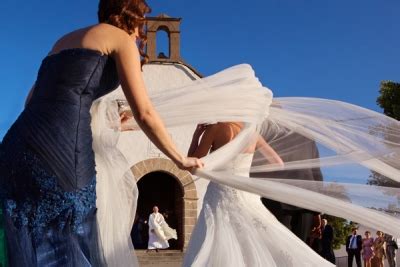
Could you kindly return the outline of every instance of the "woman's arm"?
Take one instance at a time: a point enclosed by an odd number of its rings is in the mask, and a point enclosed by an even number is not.
[[[263,155],[270,163],[282,165],[283,167],[284,163],[283,160],[281,158],[273,148],[266,142],[262,136],[260,136],[257,141],[257,147]]]
[[[200,158],[206,156],[209,152],[213,145],[214,140],[216,136],[217,129],[215,125],[207,125],[204,131],[203,129],[197,127],[192,140],[191,148],[190,146],[188,153],[188,156]],[[200,141],[199,143],[199,139],[201,135],[201,133],[203,133]]]
[[[119,36],[120,40],[115,40],[118,45],[114,49],[112,55],[116,62],[117,68],[123,91],[130,106],[135,119],[143,131],[154,144],[179,167],[183,169],[189,169],[193,167],[202,167],[203,163],[198,158],[187,158],[180,153],[173,142],[157,112],[155,110],[147,94],[141,71],[140,56],[139,52],[132,37],[124,33]]]
[[[197,149],[199,145],[199,141],[202,134],[203,134],[207,127],[207,125],[203,124],[198,124],[193,134],[192,140],[187,154],[189,155],[187,156],[192,156],[195,152]]]

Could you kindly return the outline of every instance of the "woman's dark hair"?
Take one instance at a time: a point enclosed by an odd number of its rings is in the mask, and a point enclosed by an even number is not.
[[[147,4],[145,0],[100,0],[99,5],[98,13],[98,17],[99,23],[106,23],[117,27],[121,29],[130,34],[134,33],[135,28],[138,27],[139,31],[139,36],[138,41],[139,51],[142,57],[143,57],[142,64],[147,63],[148,57],[144,50],[146,43],[147,39],[146,34],[144,29],[145,21],[145,15],[151,12],[151,8]]]

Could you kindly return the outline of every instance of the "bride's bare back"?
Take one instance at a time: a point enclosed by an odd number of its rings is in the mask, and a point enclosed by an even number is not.
[[[232,140],[239,134],[242,129],[243,125],[242,123],[230,122],[221,122],[211,126],[210,129],[214,134],[213,135],[213,143],[211,148],[211,152],[219,148],[228,143]]]
[[[243,127],[243,123],[239,122],[218,122],[218,123],[210,125],[205,126],[201,129],[198,128],[197,131],[204,131],[200,141],[196,149],[192,153],[200,157],[205,156],[209,151],[213,151],[218,149],[232,140],[239,134]],[[248,148],[245,152],[252,153],[255,149],[255,145]],[[200,135],[197,136],[200,137]]]
[[[220,123],[204,126],[199,125],[194,134],[193,139],[191,145],[189,149],[188,156],[192,156],[201,158],[208,154],[209,150],[211,152],[218,149],[231,141],[239,134],[243,127],[243,123],[239,122],[218,122]],[[270,163],[284,164],[282,160],[276,152],[272,149],[270,145],[266,143],[262,137],[257,139],[244,150],[243,153],[254,153],[257,148],[260,151]]]

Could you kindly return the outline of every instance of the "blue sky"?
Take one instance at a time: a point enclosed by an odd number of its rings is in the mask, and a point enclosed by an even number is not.
[[[258,0],[252,1],[234,0],[204,0],[200,1],[174,0],[172,1],[148,1],[153,8],[153,15],[165,13],[175,17],[182,17],[182,55],[185,60],[206,75],[238,63],[248,63],[252,65],[262,82],[274,91],[275,96],[308,96],[337,99],[363,106],[381,112],[375,103],[381,79],[400,81],[400,22],[399,17],[400,1],[396,0],[338,0],[332,1],[310,0]],[[0,6],[2,12],[1,43],[0,80],[2,84],[0,91],[0,139],[21,111],[27,93],[34,81],[42,58],[47,54],[52,45],[61,35],[74,29],[96,23],[97,0],[32,0],[28,1],[2,0]]]

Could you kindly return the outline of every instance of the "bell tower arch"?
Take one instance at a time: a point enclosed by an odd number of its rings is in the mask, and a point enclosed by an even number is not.
[[[147,53],[149,57],[149,62],[168,62],[177,63],[182,61],[180,53],[180,30],[181,18],[172,18],[165,14],[162,14],[156,17],[151,17],[147,18]],[[163,31],[167,33],[168,39],[168,56],[161,53],[157,55],[157,34],[159,31]]]

